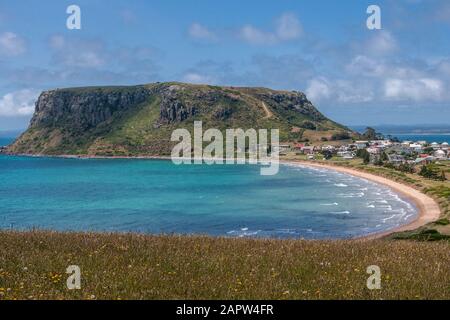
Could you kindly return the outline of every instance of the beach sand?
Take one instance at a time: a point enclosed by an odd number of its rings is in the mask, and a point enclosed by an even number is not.
[[[416,205],[419,211],[415,220],[403,226],[379,233],[361,237],[365,239],[371,239],[380,238],[396,232],[409,231],[414,230],[428,223],[438,220],[441,213],[439,206],[435,200],[414,188],[398,182],[376,175],[349,168],[329,164],[315,163],[308,161],[280,161],[283,163],[287,163],[293,165],[297,165],[328,169],[348,174],[375,182],[386,186],[403,196]]]

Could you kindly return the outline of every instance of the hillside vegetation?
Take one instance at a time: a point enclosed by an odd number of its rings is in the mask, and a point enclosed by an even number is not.
[[[186,128],[192,132],[194,121],[202,121],[204,130],[211,128],[217,128],[223,131],[228,128],[280,129],[280,141],[298,141],[315,140],[319,141],[323,137],[329,138],[334,134],[352,132],[347,128],[328,119],[315,108],[303,93],[292,91],[279,91],[263,88],[249,88],[225,87],[179,83],[157,83],[145,85],[122,87],[95,87],[60,89],[43,92],[36,103],[36,110],[28,129],[7,151],[15,153],[61,155],[66,154],[112,156],[168,155],[175,142],[170,141],[172,130],[179,128]]]

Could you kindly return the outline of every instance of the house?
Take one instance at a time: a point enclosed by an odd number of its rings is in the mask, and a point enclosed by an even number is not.
[[[420,153],[422,151],[423,147],[421,144],[417,143],[411,143],[409,146],[410,149],[416,152]]]
[[[388,154],[388,161],[391,163],[395,164],[404,163],[405,161],[405,157],[401,155],[395,154]]]
[[[292,147],[288,144],[280,144],[279,147],[280,152],[287,151],[289,151],[291,148]]]
[[[412,141],[404,141],[400,144],[405,147],[409,147],[410,144],[414,142]]]
[[[433,155],[434,155],[434,157],[438,160],[446,160],[447,158],[446,152],[442,150],[436,150]]]
[[[433,142],[432,144],[431,142],[431,147],[435,150],[439,149],[439,144],[437,142]]]
[[[369,142],[367,141],[355,141],[355,146],[356,144],[357,149],[364,149],[368,146]]]
[[[382,150],[383,149],[377,146],[372,146],[374,147],[370,147],[366,149],[368,153],[369,152],[371,154],[381,154]]]
[[[354,152],[350,151],[339,151],[337,154],[342,157],[342,158],[347,160],[355,158],[356,154]]]
[[[279,144],[276,148],[274,145],[273,152],[277,152],[280,153],[280,154],[285,152],[290,151],[290,145],[288,144]]]
[[[397,144],[388,148],[387,151],[390,153],[404,154],[408,155],[412,153],[412,151],[409,147],[409,144],[406,146],[402,144]]]
[[[443,142],[441,145],[441,149],[446,150],[450,149],[449,148],[449,144],[447,142]]]
[[[334,146],[329,145],[325,145],[321,147],[321,150],[324,151],[329,151],[334,152],[335,148]]]
[[[300,150],[305,154],[314,154],[315,148],[314,146],[305,146]]]
[[[418,164],[423,165],[432,163],[432,162],[436,159],[432,156],[427,155],[427,157],[420,157],[415,160],[415,164]]]

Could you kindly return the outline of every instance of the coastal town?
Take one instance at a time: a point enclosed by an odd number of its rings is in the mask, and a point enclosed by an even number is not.
[[[369,136],[369,139],[359,140],[347,140],[332,144],[325,140],[319,144],[299,143],[284,143],[280,144],[279,149],[280,156],[302,156],[303,159],[312,161],[319,160],[350,161],[354,159],[362,159],[364,164],[383,166],[388,168],[410,173],[417,173],[438,180],[446,180],[446,176],[444,172],[435,172],[435,166],[450,160],[450,148],[448,142],[436,143],[438,142],[416,141],[401,141],[397,138],[389,136],[385,137],[380,134],[374,134],[373,128],[368,128],[368,132],[364,133],[361,137]]]

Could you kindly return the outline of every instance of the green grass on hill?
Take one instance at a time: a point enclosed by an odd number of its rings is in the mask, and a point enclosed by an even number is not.
[[[369,241],[320,241],[240,239],[201,237],[153,236],[118,234],[55,233],[51,232],[0,232],[0,299],[450,299],[450,241],[426,242],[377,240]],[[67,290],[65,269],[70,265],[78,265],[81,269],[81,290]],[[366,288],[367,277],[366,268],[371,265],[377,265],[381,268],[382,290],[370,290]]]

